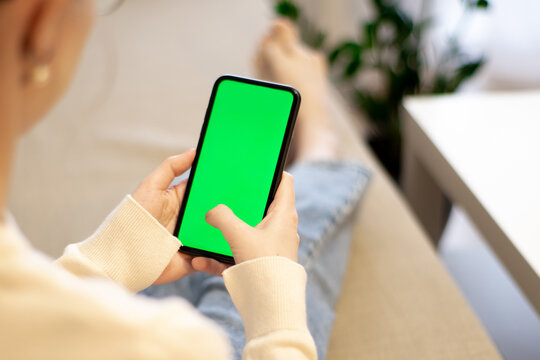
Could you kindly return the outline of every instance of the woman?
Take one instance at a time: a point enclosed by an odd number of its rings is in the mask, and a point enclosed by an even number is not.
[[[63,256],[53,263],[29,247],[7,215],[0,213],[0,350],[4,359],[156,358],[221,359],[243,356],[247,359],[267,358],[310,359],[324,355],[332,322],[334,302],[339,291],[350,229],[339,230],[357,201],[367,178],[361,167],[341,160],[358,157],[358,141],[332,118],[336,116],[325,102],[328,96],[323,58],[301,46],[293,27],[279,21],[262,43],[256,62],[262,77],[298,86],[303,95],[304,105],[298,120],[293,171],[297,179],[297,218],[292,177],[285,173],[274,202],[264,222],[253,228],[246,225],[222,204],[207,214],[207,222],[221,230],[230,245],[237,264],[227,269],[225,265],[206,258],[194,258],[178,252],[179,243],[171,234],[183,195],[185,183],[169,187],[174,178],[189,169],[194,156],[194,150],[165,160],[106,220],[93,236],[81,243],[68,246]],[[94,5],[92,0],[0,0],[0,208],[4,208],[8,191],[9,175],[17,139],[40,120],[63,93],[71,78],[92,21]],[[132,294],[151,285],[166,283],[171,285],[150,288],[145,293],[156,296],[177,294],[189,299],[191,303],[177,297],[159,301]],[[300,223],[301,245],[298,249],[297,219]],[[306,281],[308,293],[306,321]],[[204,275],[197,271],[224,277]],[[206,314],[214,323],[199,314]]]

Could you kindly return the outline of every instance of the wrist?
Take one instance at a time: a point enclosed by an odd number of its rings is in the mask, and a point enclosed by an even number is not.
[[[90,261],[111,279],[121,284],[128,289],[137,292],[151,285],[160,275],[169,263],[170,259],[178,250],[180,243],[150,214],[130,196],[127,196],[117,209],[111,214],[94,235],[85,241],[76,245],[81,254]]]
[[[244,321],[247,340],[281,329],[299,329],[303,330],[307,328],[305,297],[305,289],[307,278],[305,271],[301,265],[281,256],[272,256],[250,260],[232,267],[223,272],[223,277],[227,288]]]

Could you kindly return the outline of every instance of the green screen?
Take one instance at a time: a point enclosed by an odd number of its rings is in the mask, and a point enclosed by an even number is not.
[[[206,213],[219,204],[226,204],[241,220],[254,227],[262,220],[270,191],[294,98],[293,94],[288,91],[226,79],[219,83],[195,170],[184,213],[180,226],[178,237],[183,245],[224,255],[233,256],[230,248],[220,231],[207,224],[205,220]]]

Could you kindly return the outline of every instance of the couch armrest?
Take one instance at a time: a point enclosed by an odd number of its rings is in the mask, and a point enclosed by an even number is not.
[[[336,320],[331,337],[327,359],[500,359],[498,352],[480,323],[438,258],[427,236],[412,213],[401,194],[364,143],[364,163],[373,170],[371,182],[358,212],[342,292],[336,310]]]

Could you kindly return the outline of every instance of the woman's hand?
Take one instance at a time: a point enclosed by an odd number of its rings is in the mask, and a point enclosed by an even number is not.
[[[131,196],[166,228],[169,232],[173,232],[175,227],[178,214],[183,198],[186,185],[186,180],[174,186],[170,187],[171,182],[178,176],[190,169],[195,156],[195,150],[192,149],[182,154],[169,157],[158,166],[139,186]]]
[[[284,173],[274,200],[270,207],[266,216],[256,227],[252,227],[242,221],[225,205],[219,205],[207,213],[206,220],[211,226],[219,228],[231,247],[236,264],[253,259],[269,256],[283,256],[296,262],[299,243],[299,237],[297,231],[298,220],[295,203],[293,177],[289,173]],[[221,264],[223,271],[227,266]]]
[[[190,150],[182,154],[170,157],[161,163],[156,170],[147,177],[139,186],[131,196],[165,227],[171,234],[174,230],[186,187],[186,180],[174,186],[170,185],[174,178],[186,172],[191,166],[195,156],[195,150]],[[178,252],[173,257],[167,267],[154,284],[162,284],[174,281],[182,277],[197,271],[204,271],[208,273],[219,275],[227,267],[212,259],[202,258],[193,258],[193,256]]]

